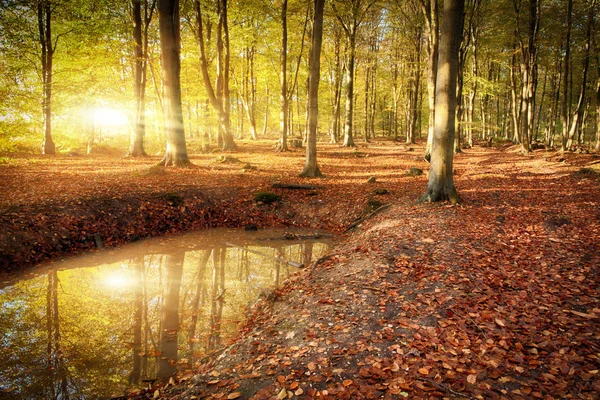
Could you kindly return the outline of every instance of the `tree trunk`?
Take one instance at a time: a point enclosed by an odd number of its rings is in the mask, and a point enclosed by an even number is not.
[[[565,148],[570,150],[576,133],[579,129],[583,120],[585,93],[586,92],[587,78],[589,66],[592,35],[592,28],[594,21],[594,15],[596,0],[593,0],[589,6],[589,10],[588,21],[586,31],[586,38],[584,59],[584,63],[582,73],[582,80],[578,102],[571,118],[571,123]]]
[[[458,52],[462,35],[464,0],[444,0],[444,9],[439,49],[439,56],[436,86],[434,139],[432,145],[429,181],[425,194],[421,197],[420,201],[440,201],[449,200],[455,204],[458,200],[458,195],[453,180],[453,167],[456,96],[456,88],[458,68]]]
[[[565,42],[563,64],[563,94],[561,106],[561,117],[562,131],[561,150],[563,151],[567,150],[568,128],[570,126],[569,111],[569,94],[570,92],[569,87],[570,53],[570,43],[572,24],[572,20],[573,0],[568,0],[567,11],[567,24],[565,36]]]
[[[355,145],[353,137],[353,119],[354,97],[354,78],[355,62],[356,40],[355,32],[351,32],[348,36],[348,52],[346,63],[346,106],[345,113],[344,136],[344,140],[343,145],[346,147],[354,147]]]
[[[314,6],[312,42],[309,64],[310,75],[309,82],[309,126],[307,135],[306,160],[304,169],[300,175],[306,177],[320,177],[322,174],[317,163],[317,153],[316,142],[318,118],[318,91],[320,79],[320,59],[322,42],[323,26],[323,13],[325,0],[314,0]]]
[[[600,152],[600,56],[598,53],[596,58],[597,72],[596,96],[596,141],[595,150]]]
[[[265,113],[263,125],[262,135],[263,137],[266,135],[268,126],[269,104],[269,87],[267,82],[266,86],[265,101]]]
[[[147,155],[144,149],[145,125],[145,97],[147,66],[148,30],[155,6],[154,1],[149,8],[146,0],[144,3],[144,18],[142,18],[142,13],[141,0],[132,0],[132,8],[134,28],[133,30],[134,42],[134,94],[136,107],[135,108],[135,121],[134,130],[131,137],[129,150],[127,155],[131,157],[142,157]]]
[[[52,41],[51,20],[53,8],[49,0],[40,0],[37,5],[39,37],[39,41],[41,48],[42,74],[42,102],[43,114],[44,140],[42,146],[42,154],[47,155],[54,155],[56,152],[56,147],[52,138],[52,95],[53,73],[53,59],[54,49]]]
[[[338,136],[340,121],[341,97],[342,81],[343,77],[340,53],[341,39],[341,32],[334,27],[334,64],[332,70],[332,85],[333,93],[332,118],[330,128],[331,144],[338,142]]]
[[[166,264],[167,272],[164,302],[161,313],[160,350],[160,356],[158,362],[158,366],[157,377],[161,379],[166,380],[175,374],[177,370],[176,366],[178,358],[179,303],[180,291],[184,259],[184,252],[166,256]]]
[[[428,97],[429,109],[428,134],[425,155],[426,160],[430,160],[430,155],[434,132],[435,118],[435,102],[436,80],[439,45],[439,36],[438,7],[437,0],[420,0],[421,9],[425,18],[425,22],[427,42],[427,53],[428,57],[427,74]]]
[[[234,150],[237,148],[231,130],[229,107],[229,39],[227,20],[227,0],[219,0],[217,10],[218,17],[217,32],[217,82],[214,88],[208,72],[208,61],[204,41],[204,32],[202,16],[202,12],[199,0],[194,0],[194,8],[196,12],[196,18],[197,38],[200,50],[200,60],[201,72],[204,86],[207,92],[208,98],[213,108],[217,113],[218,123],[217,144],[224,150]]]
[[[287,83],[287,7],[288,1],[284,0],[282,2],[281,20],[282,32],[282,39],[280,51],[280,136],[277,148],[278,151],[288,151],[287,141],[288,125],[288,111],[289,105]]]
[[[159,165],[184,167],[192,165],[188,158],[184,131],[180,79],[180,39],[179,0],[159,0],[158,4],[162,67],[165,96],[165,128],[167,140],[167,146],[165,154]]]

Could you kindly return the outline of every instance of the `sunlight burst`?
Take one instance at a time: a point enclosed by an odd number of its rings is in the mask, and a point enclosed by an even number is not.
[[[95,124],[105,126],[120,126],[124,125],[128,122],[127,117],[123,111],[107,107],[98,107],[93,110],[92,113]]]

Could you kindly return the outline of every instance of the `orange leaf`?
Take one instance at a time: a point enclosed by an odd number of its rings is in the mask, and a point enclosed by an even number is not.
[[[239,392],[232,392],[234,393],[230,393],[226,398],[230,400],[239,398],[243,395]]]
[[[350,386],[353,382],[352,380],[348,379],[343,381],[343,386],[348,387],[346,386]]]
[[[429,370],[426,368],[420,368],[418,371],[419,373],[423,375],[427,375],[429,374]]]

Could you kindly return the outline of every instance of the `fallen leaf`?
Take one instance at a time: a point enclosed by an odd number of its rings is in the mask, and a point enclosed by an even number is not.
[[[498,326],[504,327],[506,326],[504,322],[505,321],[503,321],[500,319],[496,318],[495,320],[496,324],[500,325]]]
[[[469,374],[467,377],[467,382],[469,382],[471,384],[475,384],[477,380],[477,376],[474,374]]]
[[[242,396],[241,392],[232,392],[234,393],[230,393],[226,398],[230,400],[240,398]]]

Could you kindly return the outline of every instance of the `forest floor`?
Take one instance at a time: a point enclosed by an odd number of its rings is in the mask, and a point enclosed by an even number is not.
[[[3,196],[0,200],[0,283],[6,284],[39,261],[99,246],[112,246],[150,236],[218,226],[305,226],[342,232],[381,205],[390,204],[348,232],[330,254],[292,277],[278,290],[256,303],[254,312],[232,343],[171,383],[132,394],[138,398],[198,399],[273,398],[482,398],[599,399],[600,384],[600,156],[538,150],[530,156],[521,156],[515,146],[473,147],[455,158],[455,181],[462,200],[459,204],[416,204],[427,184],[427,164],[422,160],[423,144],[410,146],[389,142],[372,142],[351,150],[333,145],[319,145],[319,163],[326,178],[309,180],[298,178],[305,154],[301,149],[274,154],[271,143],[242,143],[239,150],[217,161],[218,154],[191,156],[196,168],[182,170],[153,168],[159,157],[137,160],[119,159],[113,156],[77,156],[1,158],[0,175]],[[272,204],[257,204],[253,198],[259,190],[279,194],[282,199]],[[272,188],[275,182],[318,186],[309,190]],[[424,175],[409,176],[412,166],[426,170]]]

